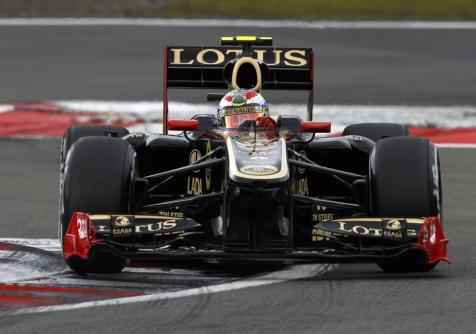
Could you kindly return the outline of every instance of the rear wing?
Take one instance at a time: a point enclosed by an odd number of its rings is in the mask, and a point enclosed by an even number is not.
[[[244,48],[235,46],[241,42],[234,40],[222,40],[222,46],[218,47],[169,46],[165,48],[164,52],[163,131],[165,135],[168,131],[168,88],[221,89],[232,89],[224,77],[224,70],[226,64],[245,55],[253,58],[266,64],[268,72],[262,83],[262,90],[293,90],[308,91],[308,120],[312,120],[313,92],[313,50],[308,48],[282,48],[270,47],[271,43],[266,42],[259,45],[248,45]],[[258,44],[255,40],[252,44]]]

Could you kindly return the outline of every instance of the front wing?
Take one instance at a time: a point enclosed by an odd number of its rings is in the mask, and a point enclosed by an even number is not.
[[[352,218],[321,221],[315,225],[310,236],[310,247],[295,248],[291,247],[284,252],[225,252],[218,242],[214,244],[206,243],[201,239],[200,224],[189,218],[181,217],[179,213],[175,217],[155,215],[101,215],[76,212],[73,216],[63,242],[63,254],[66,261],[75,256],[85,260],[106,254],[130,260],[178,260],[271,261],[336,263],[355,262],[375,262],[381,260],[403,258],[409,255],[416,256],[425,264],[432,264],[442,261],[449,262],[446,248],[448,241],[445,237],[439,217],[413,218]]]

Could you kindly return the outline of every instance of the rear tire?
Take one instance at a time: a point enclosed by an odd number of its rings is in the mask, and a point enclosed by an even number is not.
[[[370,156],[370,215],[378,217],[400,217],[415,218],[437,216],[441,218],[441,186],[438,153],[434,145],[425,138],[413,137],[395,137],[381,140],[377,142]],[[421,254],[412,254],[403,258],[381,261],[377,263],[385,272],[420,272],[432,270],[437,264],[426,264],[426,258],[422,259]]]
[[[72,214],[77,211],[89,213],[121,213],[126,214],[134,211],[133,203],[133,187],[135,175],[135,151],[128,142],[118,138],[96,137],[84,137],[77,140],[71,147],[64,166],[64,181],[61,185],[60,194],[60,235],[62,239],[68,228]],[[85,260],[74,257],[67,261],[71,268],[79,272],[119,272],[127,265],[125,261],[112,255],[108,256],[101,254],[91,260]]]
[[[399,136],[409,136],[408,129],[404,125],[393,123],[360,123],[358,124],[353,124],[346,127],[343,132],[343,136],[352,135],[356,135],[364,137],[370,139],[375,142],[377,142],[383,138]]]

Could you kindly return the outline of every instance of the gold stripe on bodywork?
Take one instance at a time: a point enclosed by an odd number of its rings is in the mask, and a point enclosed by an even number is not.
[[[336,219],[336,221],[351,222],[380,222],[390,220],[397,220],[401,221],[402,220],[406,220],[408,224],[409,223],[414,224],[423,224],[425,220],[424,218],[390,218],[384,217],[386,218],[354,218]]]
[[[168,219],[166,220],[175,219],[182,219],[184,218],[176,217],[165,216],[143,215],[135,215],[125,214],[122,216],[130,217],[134,217],[134,219]],[[88,215],[91,220],[102,220],[111,219],[112,215],[96,214],[90,214],[92,215]],[[114,214],[114,216],[121,216],[121,214]]]

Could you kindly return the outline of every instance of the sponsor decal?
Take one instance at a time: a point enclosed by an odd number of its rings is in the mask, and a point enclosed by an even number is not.
[[[293,177],[291,183],[291,189],[293,193],[299,196],[305,196],[309,195],[308,178],[302,175],[303,174],[304,174],[306,170],[305,168],[299,168],[293,167]],[[298,153],[304,157],[307,157],[307,154],[305,150],[302,150]],[[297,160],[301,161],[304,160],[300,157],[297,157]],[[315,221],[317,220],[312,219]],[[296,172],[297,169],[297,174]]]
[[[352,233],[360,235],[381,236],[400,239],[403,238],[403,233],[400,221],[396,220],[392,220],[387,222],[383,231],[379,228],[375,228],[367,226],[360,225],[349,222],[340,221],[336,221],[338,225],[338,230],[349,233]],[[407,229],[407,236],[417,236],[417,231],[413,229]],[[397,229],[398,224],[401,226]],[[391,226],[391,228],[387,227]]]
[[[123,216],[119,216],[115,218],[114,223],[113,225],[117,227],[123,227],[130,226],[131,224],[128,218]]]
[[[293,178],[291,182],[291,189],[293,193],[299,196],[305,196],[309,195],[308,183],[308,179],[307,177],[303,177],[301,178]]]
[[[322,229],[317,228],[313,228],[312,233],[312,241],[315,242],[324,241],[329,241],[331,236],[332,236],[332,233],[328,231],[326,231]]]
[[[333,220],[334,218],[334,214],[329,212],[325,212],[327,211],[327,207],[325,206],[317,205],[316,208],[317,213],[313,213],[312,218],[312,219],[314,222],[318,222],[326,220]]]
[[[245,174],[252,175],[268,175],[273,174],[278,172],[278,168],[274,166],[270,165],[247,165],[240,168],[240,171]]]
[[[202,179],[197,177],[188,177],[187,186],[187,194],[190,195],[196,196],[204,194],[203,193],[203,188]]]
[[[184,218],[184,213],[180,212],[172,211],[159,211],[157,214],[161,216],[167,217],[180,218]]]
[[[135,228],[135,232],[137,233],[152,232],[156,234],[164,234],[169,230],[173,229],[178,226],[177,225],[176,221],[172,219],[170,220],[140,225],[136,225]],[[176,232],[180,232],[178,231],[173,231]]]
[[[87,230],[88,228],[87,219],[83,218],[84,217],[79,217],[77,220],[78,234],[81,239],[83,239],[87,238],[88,235]]]
[[[202,156],[200,151],[198,149],[194,149],[190,152],[189,159],[189,164],[192,164],[199,160]],[[194,173],[196,173],[200,172],[199,168],[198,170],[194,170]]]
[[[307,158],[307,152],[304,150],[302,150],[298,152],[302,157]],[[303,174],[306,170],[305,168],[299,167],[298,168],[298,172],[299,174]],[[302,158],[298,157],[298,160],[301,161],[305,162]]]
[[[113,219],[111,232],[113,236],[125,235],[130,234],[134,232],[134,228],[133,225],[128,217],[122,216],[119,216],[115,217],[110,217]]]
[[[401,224],[399,220],[389,220],[386,225],[386,229],[391,230],[401,230]]]
[[[256,109],[254,106],[251,106],[247,107],[229,107],[229,108],[225,110],[225,116],[230,116],[244,114],[256,113]]]
[[[130,226],[131,227],[127,227],[113,228],[112,231],[112,235],[116,236],[121,235],[126,235],[134,232],[134,227]]]
[[[207,192],[210,192],[211,188],[212,172],[212,171],[211,167],[209,167],[205,169],[205,187]],[[210,151],[211,153],[211,141],[207,141],[206,149],[206,153],[207,155]]]
[[[242,55],[242,50],[238,49],[216,48],[208,48],[204,49],[197,47],[191,47],[186,49],[184,48],[170,48],[169,52],[170,65],[180,66],[181,65],[220,65],[237,58]],[[270,49],[256,49],[252,50],[252,57],[270,66],[304,67],[309,65],[309,55],[306,49],[279,49],[274,48]]]
[[[187,194],[190,195],[195,196],[204,194],[203,193],[203,189],[202,178],[200,177],[189,176],[187,180]],[[189,159],[189,163],[192,164],[197,161],[202,157],[201,153],[198,149],[194,149],[190,152]],[[192,171],[195,173],[199,173],[200,169]]]

